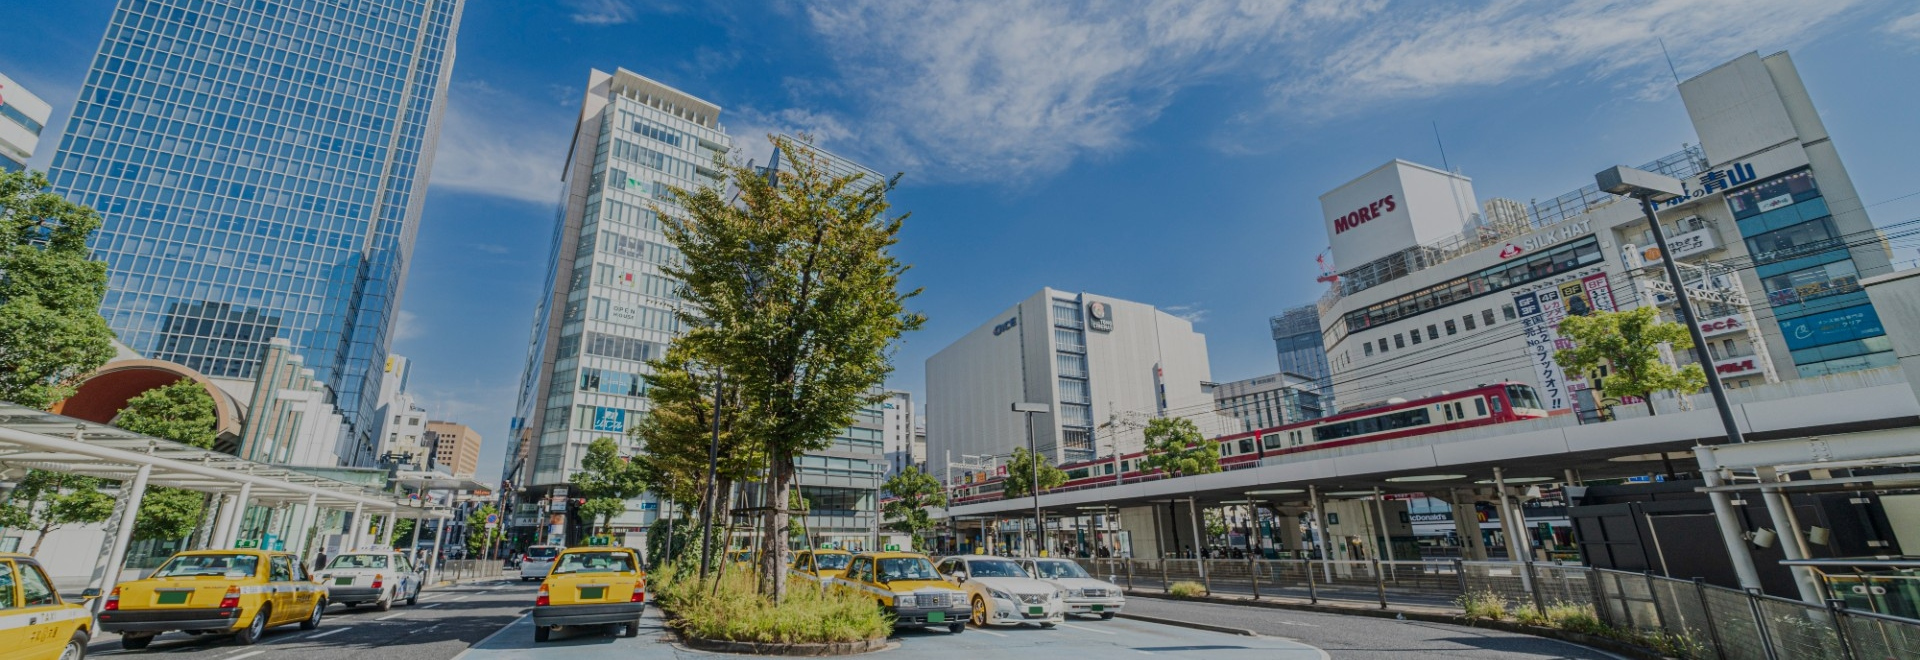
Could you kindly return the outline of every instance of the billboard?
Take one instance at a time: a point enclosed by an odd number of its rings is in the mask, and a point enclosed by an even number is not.
[[[1528,358],[1534,369],[1540,397],[1545,408],[1551,410],[1571,408],[1574,403],[1572,392],[1587,388],[1584,377],[1569,377],[1553,358],[1555,351],[1572,347],[1572,342],[1559,335],[1558,328],[1564,319],[1572,315],[1585,315],[1595,311],[1616,311],[1616,302],[1612,295],[1609,278],[1605,273],[1599,273],[1545,287],[1514,294],[1514,304],[1522,324]]]
[[[1394,160],[1320,197],[1324,222],[1336,268],[1350,269],[1415,246],[1433,243],[1458,235],[1477,208],[1469,178],[1402,160]]]

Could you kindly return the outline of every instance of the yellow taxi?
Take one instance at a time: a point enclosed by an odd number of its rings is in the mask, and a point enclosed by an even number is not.
[[[196,634],[232,634],[239,644],[248,645],[258,642],[267,628],[296,623],[305,631],[318,627],[329,597],[325,587],[316,583],[300,560],[288,553],[251,549],[189,551],[176,554],[145,579],[125,582],[111,589],[99,615],[100,630],[120,633],[122,646],[129,650],[144,649],[161,632],[184,631]]]
[[[820,549],[816,550],[800,550],[795,556],[788,570],[791,574],[815,581],[826,582],[838,577],[844,573],[853,556],[851,552],[835,549]]]
[[[852,556],[845,571],[829,582],[834,588],[875,599],[878,605],[894,618],[894,627],[945,627],[955,635],[964,631],[970,611],[965,592],[940,577],[930,559],[923,554],[904,552],[863,552]]]
[[[92,616],[83,604],[63,602],[39,564],[29,556],[17,554],[0,554],[0,650],[0,658],[58,658],[62,660],[79,660],[84,657],[91,632]]]
[[[640,567],[638,556],[632,549],[620,547],[581,547],[564,550],[555,560],[553,567],[540,585],[532,615],[536,642],[547,642],[552,631],[561,627],[614,624],[623,626],[625,637],[636,637],[645,605],[646,576]]]

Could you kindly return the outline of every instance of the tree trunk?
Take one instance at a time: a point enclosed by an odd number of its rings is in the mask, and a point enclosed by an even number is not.
[[[786,581],[780,559],[785,553],[790,523],[789,509],[790,499],[788,492],[792,475],[792,456],[775,456],[771,462],[768,486],[770,505],[767,529],[763,537],[763,565],[765,569],[763,576],[771,588],[766,591],[776,604],[783,601],[786,591]]]
[[[32,548],[28,555],[37,557],[46,538],[54,528],[53,523],[45,523],[38,530],[38,535]]]

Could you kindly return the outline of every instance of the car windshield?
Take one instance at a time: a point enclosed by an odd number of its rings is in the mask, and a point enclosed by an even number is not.
[[[550,546],[537,546],[528,549],[527,553],[528,557],[536,560],[547,561],[551,560],[559,554],[559,548]]]
[[[931,580],[938,579],[931,562],[923,558],[917,557],[907,557],[905,558],[883,558],[878,561],[879,568],[878,577],[881,582],[888,582],[900,580]]]
[[[607,552],[577,552],[564,555],[553,570],[553,574],[631,572],[635,569],[630,553],[609,551]]]
[[[337,555],[326,568],[338,569],[388,568],[388,559],[386,555],[363,554]]]
[[[819,554],[813,556],[819,570],[845,570],[851,561],[851,555],[831,554]]]
[[[150,577],[182,577],[216,575],[223,575],[235,577],[251,577],[257,573],[259,558],[253,555],[231,554],[176,555],[153,573]]]
[[[975,559],[966,561],[969,577],[981,578],[992,577],[1020,578],[1031,577],[1013,561],[1005,560],[982,559]]]
[[[1040,561],[1035,564],[1040,578],[1050,579],[1090,578],[1089,574],[1079,565],[1073,562],[1054,560],[1056,561]]]

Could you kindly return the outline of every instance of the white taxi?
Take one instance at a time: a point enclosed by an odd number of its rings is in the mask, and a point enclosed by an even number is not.
[[[316,573],[317,581],[328,588],[330,602],[348,607],[372,604],[380,611],[388,611],[396,601],[404,600],[409,605],[415,604],[424,586],[424,578],[404,553],[383,549],[371,549],[340,554],[332,558],[328,565]]]
[[[956,583],[967,592],[971,609],[971,619],[974,626],[1035,624],[1043,628],[1051,628],[1063,622],[1066,609],[1065,592],[1056,586],[1034,578],[1013,559],[981,555],[968,555],[943,558],[937,568],[939,573]]]
[[[1064,591],[1068,613],[1073,614],[1098,616],[1103,619],[1110,619],[1122,610],[1125,601],[1122,589],[1113,583],[1095,578],[1076,562],[1055,558],[1021,559],[1021,566],[1034,576]]]

